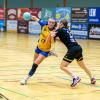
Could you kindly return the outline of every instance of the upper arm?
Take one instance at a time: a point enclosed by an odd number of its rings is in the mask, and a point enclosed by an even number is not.
[[[40,19],[38,22],[41,26],[47,25],[48,24],[47,21],[44,21]]]

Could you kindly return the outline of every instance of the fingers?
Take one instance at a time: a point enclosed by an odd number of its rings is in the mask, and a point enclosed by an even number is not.
[[[51,37],[55,37],[57,32],[52,31],[51,32],[50,31]]]
[[[30,17],[34,20],[36,20],[36,16],[34,16]]]

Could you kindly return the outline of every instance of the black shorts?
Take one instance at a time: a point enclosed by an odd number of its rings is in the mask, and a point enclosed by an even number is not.
[[[67,53],[66,54],[63,59],[63,60],[68,62],[71,63],[75,58],[78,62],[79,61],[83,60],[82,49],[80,45],[75,45],[77,46],[74,46],[68,49]]]

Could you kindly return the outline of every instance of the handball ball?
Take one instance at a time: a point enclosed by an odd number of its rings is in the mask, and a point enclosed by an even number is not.
[[[24,20],[28,21],[29,20],[31,19],[31,14],[29,12],[25,12],[23,15]]]

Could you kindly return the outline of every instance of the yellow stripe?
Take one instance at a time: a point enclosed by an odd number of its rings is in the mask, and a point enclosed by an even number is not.
[[[68,61],[74,61],[66,58],[65,58],[64,59]]]
[[[81,59],[83,59],[83,57],[81,57],[78,61]]]

